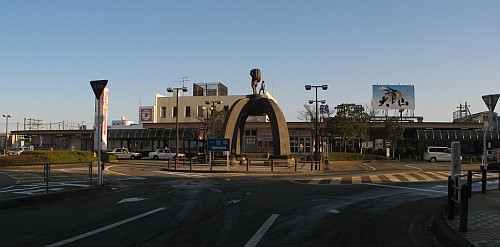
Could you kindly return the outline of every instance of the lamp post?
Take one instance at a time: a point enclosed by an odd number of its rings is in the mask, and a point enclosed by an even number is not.
[[[206,106],[207,105],[211,105],[209,104],[213,105],[210,107],[211,112],[210,110],[210,113],[212,117],[215,110],[216,112],[216,108],[215,104],[222,104],[222,101],[220,100],[216,100],[218,101],[205,101]],[[212,125],[212,137],[215,137],[215,127],[213,123]],[[208,119],[208,114],[207,117]],[[213,122],[213,120],[211,121]]]
[[[318,121],[318,102],[323,102],[321,103],[327,102],[324,100],[318,101],[318,88],[321,88],[322,90],[326,90],[328,89],[328,85],[305,85],[305,89],[308,90],[312,90],[310,89],[315,88],[315,100],[309,100],[309,104],[316,103],[315,116],[315,154],[314,152],[315,161],[317,161],[320,159],[319,150],[319,144]]]
[[[187,87],[177,87],[179,88],[168,87],[167,90],[167,92],[171,92],[171,93],[175,91],[176,93],[176,110],[175,114],[176,122],[176,152],[175,169],[179,168],[178,167],[178,163],[179,147],[179,130],[178,126],[179,110],[178,108],[179,104],[179,90],[183,90],[181,91],[185,92],[189,91]]]
[[[208,105],[212,105],[210,108],[210,117],[212,117],[214,112],[215,110],[216,112],[216,108],[215,104],[222,104],[222,101],[220,100],[216,100],[218,101],[205,101],[205,104]],[[212,138],[216,137],[215,136],[215,124],[212,119],[211,129],[212,134]],[[210,164],[213,159],[211,156],[212,156],[212,152],[209,152],[210,160]],[[208,115],[208,109],[207,112],[207,121],[209,120]],[[212,166],[209,167],[212,168]]]
[[[5,150],[4,152],[7,157],[8,154],[8,136],[9,138],[8,129],[8,119],[12,117],[12,115],[8,114],[3,114],[3,117],[7,118],[6,119],[6,129],[5,146]]]

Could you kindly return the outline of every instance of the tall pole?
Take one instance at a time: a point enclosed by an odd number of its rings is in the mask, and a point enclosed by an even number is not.
[[[10,117],[13,117],[9,114],[3,114],[3,117],[7,118],[6,119],[6,129],[5,134],[6,132],[5,143],[5,150],[4,152],[7,157],[8,153],[8,140],[9,136],[8,131],[8,121]]]
[[[315,88],[315,101],[316,105],[315,114],[316,114],[315,119],[315,160],[318,161],[320,160],[319,149],[319,143],[318,124],[318,91],[316,86]]]
[[[175,166],[175,170],[177,170],[178,166],[179,144],[179,126],[178,128],[179,121],[178,123],[179,115],[179,88],[177,88],[176,91],[176,155]]]
[[[315,88],[315,100],[310,100],[309,102],[311,105],[314,101],[316,103],[315,114],[315,142],[314,149],[315,147],[314,156],[315,160],[318,161],[320,160],[319,149],[319,118],[318,114],[319,110],[318,107],[318,103],[321,101],[318,101],[318,87],[323,88],[321,89],[326,90],[328,89],[328,85],[305,85],[305,89],[308,90],[312,90],[310,89]],[[321,102],[325,102],[323,99]]]
[[[176,111],[175,115],[176,123],[176,152],[175,169],[179,168],[178,167],[179,146],[179,127],[178,123],[179,113],[179,90],[183,90],[181,91],[186,92],[188,91],[188,88],[183,86],[184,87],[173,88],[171,87],[167,88],[167,91],[170,92],[175,92],[176,94]]]

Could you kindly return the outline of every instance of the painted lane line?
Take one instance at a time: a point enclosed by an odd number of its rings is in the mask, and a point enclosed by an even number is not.
[[[144,213],[116,223],[91,231],[62,241],[49,245],[47,246],[50,247],[61,246],[67,244],[77,241],[82,239],[99,233],[119,226],[130,222],[147,216],[158,212],[167,209],[164,207],[162,207],[157,209]]]
[[[136,202],[145,200],[148,198],[138,197],[134,197],[130,198],[127,198],[123,199],[116,204],[119,204],[123,203]]]
[[[307,183],[310,184],[319,184],[323,178],[315,178],[311,180]]]
[[[368,167],[373,171],[374,171],[378,170],[372,166],[371,166],[367,164],[364,163],[362,164]]]
[[[419,172],[422,171],[422,168],[417,167],[410,165],[404,165],[407,167],[415,169],[419,171]]]
[[[337,214],[341,212],[335,209],[334,209],[329,212],[335,214]]]
[[[279,214],[272,214],[268,219],[260,228],[254,235],[244,246],[245,247],[253,247],[257,246],[257,245],[264,235],[269,229],[276,219],[278,218]]]
[[[431,190],[415,188],[408,187],[396,186],[382,184],[366,183],[366,185],[375,186],[384,187],[400,189],[404,189],[411,190],[427,192],[438,193],[442,193],[446,194],[449,192],[445,191],[441,191]]]

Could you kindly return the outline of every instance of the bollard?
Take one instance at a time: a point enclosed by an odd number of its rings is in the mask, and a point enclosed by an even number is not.
[[[44,167],[44,176],[46,184],[46,192],[48,195],[49,191],[49,187],[50,171],[50,164],[45,164]]]
[[[447,216],[448,214],[448,220],[450,220],[454,218],[454,200],[453,202],[454,194],[454,187],[453,189],[454,182],[451,178],[451,176],[449,176],[448,179],[448,211]]]
[[[500,168],[498,171],[498,180],[499,178],[498,188],[500,191]]]
[[[314,163],[313,165],[314,161],[311,161],[311,171],[313,171],[313,167]]]
[[[192,158],[189,158],[189,161],[190,171],[192,171]]]
[[[274,170],[274,159],[271,159],[271,172],[275,171]]]
[[[461,188],[461,192],[460,209],[460,222],[459,231],[461,232],[465,232],[467,231],[468,217],[468,200],[469,196],[468,195],[469,191],[468,187],[465,183]]]
[[[468,195],[469,197],[470,198],[472,194],[472,172],[470,169],[467,173],[467,183],[469,191]]]
[[[249,171],[249,167],[250,159],[247,159],[246,162],[246,171],[248,172]]]
[[[486,169],[482,169],[482,184],[481,191],[483,194],[486,193],[487,181],[487,174]]]
[[[297,169],[298,161],[296,158],[294,164],[295,168],[294,166],[295,172],[297,172]],[[499,185],[500,187],[500,182]]]
[[[171,161],[169,158],[167,163],[168,165],[168,169],[172,168],[171,167]]]
[[[90,183],[90,187],[94,186],[93,185],[92,170],[92,162],[89,162],[89,173]]]

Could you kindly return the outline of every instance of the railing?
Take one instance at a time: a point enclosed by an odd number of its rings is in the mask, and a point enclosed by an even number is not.
[[[466,183],[461,186],[458,185],[458,177],[455,179],[451,176],[448,177],[448,196],[447,215],[449,220],[454,219],[455,211],[455,205],[459,205],[459,214],[460,218],[459,229],[460,232],[467,232],[468,212],[468,201],[472,196],[472,183],[481,183],[481,193],[486,193],[487,189],[487,180],[497,179],[500,181],[500,170],[498,170],[498,178],[492,178],[488,179],[487,173],[489,172],[482,166],[479,172],[473,172],[469,170],[466,175],[461,175],[460,177],[466,176],[467,180]],[[473,174],[481,174],[481,179],[474,181],[473,178]],[[500,183],[499,181],[498,189],[500,190]]]
[[[44,188],[45,193],[50,193],[51,189],[57,185],[59,190],[65,187],[91,187],[97,185],[97,164],[92,164],[92,162],[87,162],[83,163],[51,164],[37,164],[15,165],[4,165],[0,166],[0,174],[10,177],[15,180],[15,186],[32,184]]]

